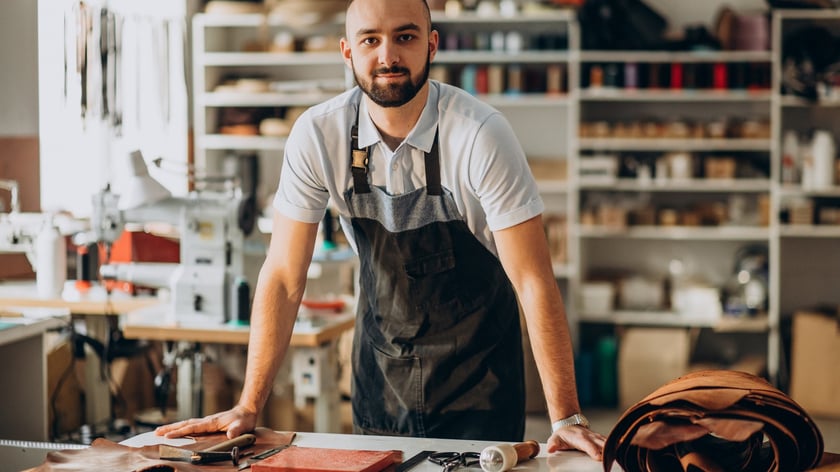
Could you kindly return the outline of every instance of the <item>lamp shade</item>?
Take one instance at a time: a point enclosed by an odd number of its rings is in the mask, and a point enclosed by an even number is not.
[[[130,159],[130,166],[132,173],[128,180],[126,190],[121,192],[121,197],[118,205],[120,210],[126,210],[152,204],[171,197],[171,192],[164,187],[159,182],[149,175],[148,168],[140,151],[131,152]]]

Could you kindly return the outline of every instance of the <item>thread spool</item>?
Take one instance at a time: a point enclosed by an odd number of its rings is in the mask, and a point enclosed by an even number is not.
[[[632,62],[627,62],[624,66],[624,87],[627,89],[634,89],[638,88],[638,68],[636,63]]]
[[[503,472],[511,469],[519,463],[534,457],[540,452],[540,446],[536,441],[530,440],[521,443],[511,444],[505,443],[487,447],[480,454],[479,462],[482,468],[486,472]]]

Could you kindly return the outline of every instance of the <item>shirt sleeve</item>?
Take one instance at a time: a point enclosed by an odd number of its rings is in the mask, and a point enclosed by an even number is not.
[[[541,214],[544,210],[544,205],[520,144],[507,120],[499,113],[494,113],[488,117],[477,134],[470,160],[470,178],[472,186],[485,212],[489,230],[495,231],[514,226]]]
[[[318,223],[323,217],[329,198],[329,194],[323,181],[324,177],[323,164],[320,156],[323,149],[323,140],[318,129],[314,126],[309,113],[304,113],[295,123],[287,140],[284,151],[284,157],[278,189],[273,200],[273,207],[283,215],[295,220],[308,223]]]

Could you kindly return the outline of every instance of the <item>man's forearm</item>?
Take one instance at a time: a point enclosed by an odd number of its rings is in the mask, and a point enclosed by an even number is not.
[[[261,277],[255,292],[254,308],[251,321],[245,381],[238,406],[255,413],[262,409],[271,392],[273,383],[280,365],[287,352],[301,296],[290,295],[281,285],[272,286]]]
[[[530,342],[546,398],[549,415],[552,421],[567,417],[580,411],[577,395],[574,369],[573,350],[564,308],[558,291],[552,295],[551,290],[558,290],[555,286],[538,288],[537,292],[523,298],[521,302],[525,313]]]

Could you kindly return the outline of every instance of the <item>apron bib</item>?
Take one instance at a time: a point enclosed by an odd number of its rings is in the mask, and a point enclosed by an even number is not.
[[[431,152],[426,154],[426,187],[395,197],[367,182],[368,149],[357,149],[357,128],[353,126],[351,170],[355,184],[345,194],[360,260],[360,291],[353,351],[352,398],[354,430],[366,434],[485,440],[521,441],[524,433],[524,387],[523,358],[518,306],[513,288],[498,259],[471,233],[449,192],[441,187],[437,135]]]

